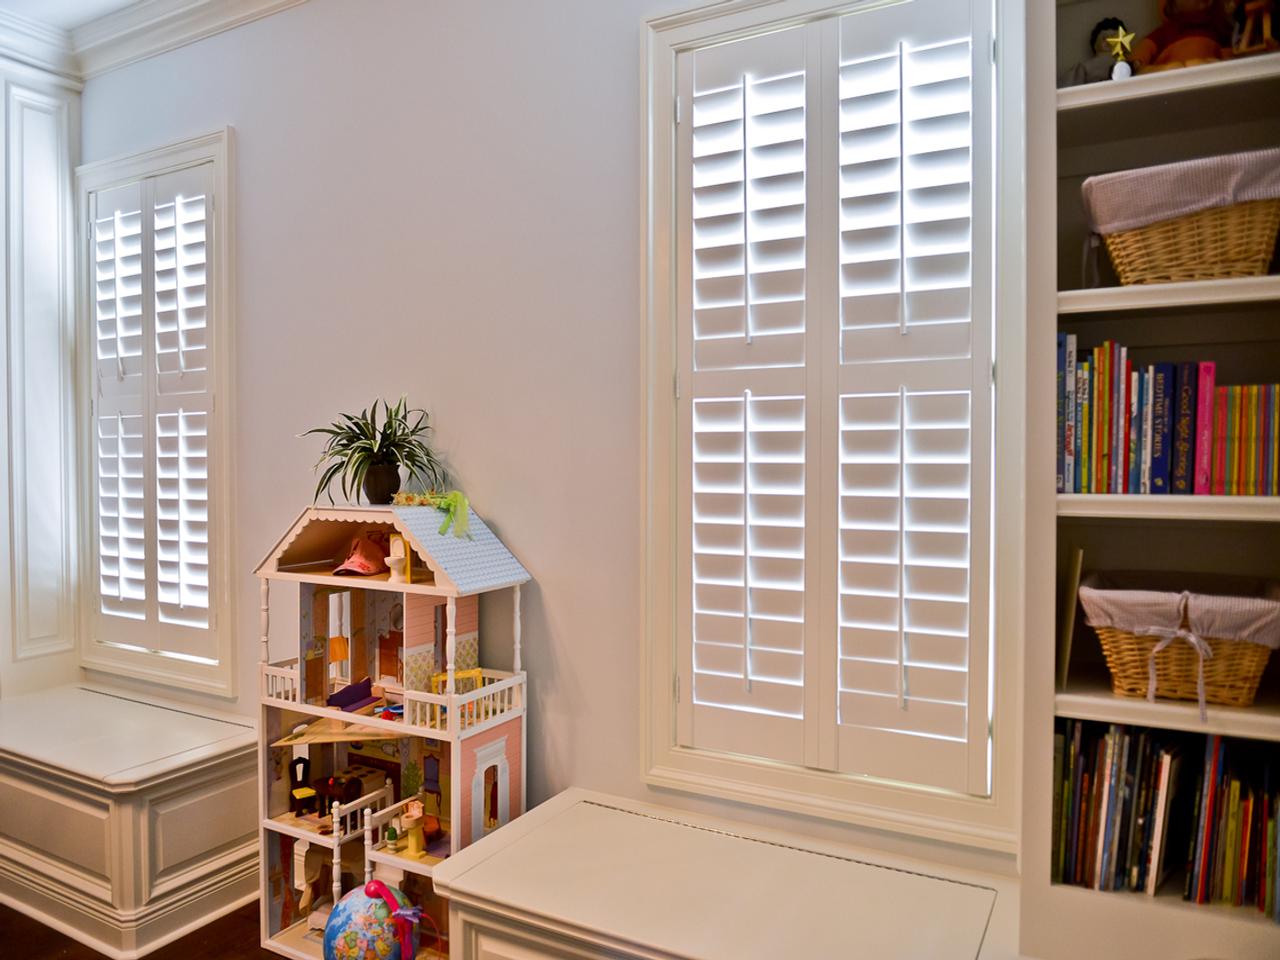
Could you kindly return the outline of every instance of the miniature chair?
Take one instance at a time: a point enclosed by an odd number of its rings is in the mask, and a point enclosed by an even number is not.
[[[482,686],[483,672],[480,668],[455,671],[455,693],[465,693],[474,691]],[[447,690],[448,672],[440,672],[432,675],[430,679],[431,693],[438,695],[443,693]]]
[[[310,773],[310,758],[300,756],[292,759],[289,765],[290,781],[290,812],[297,816],[316,810],[317,798],[315,789],[309,785]]]

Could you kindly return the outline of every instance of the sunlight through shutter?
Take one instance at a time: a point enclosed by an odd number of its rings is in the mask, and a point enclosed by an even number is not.
[[[989,310],[975,322],[972,48],[962,24],[914,24],[909,32],[859,30],[866,17],[852,16],[842,24],[840,83],[840,297],[838,769],[974,793],[985,789],[985,737],[988,562],[986,492],[989,481]]]
[[[210,407],[207,337],[206,271],[208,168],[199,167],[156,178],[153,182],[156,407],[155,420],[157,577],[160,622],[204,628],[209,624],[209,444],[208,427]]]
[[[92,200],[92,246],[95,281],[95,465],[98,487],[96,507],[100,605],[94,638],[102,642],[205,661],[213,651],[210,570],[212,372],[207,300],[211,165],[204,164],[95,193]]]
[[[692,570],[688,613],[691,636],[691,742],[700,747],[801,760],[805,698],[806,252],[806,48],[803,30],[792,30],[697,52],[690,76],[689,175],[690,324],[685,348],[690,386],[687,402]]]
[[[979,795],[989,791],[990,517],[992,386],[990,64],[976,56],[969,4],[890,4],[678,54],[676,400],[678,486],[676,741],[683,746]]]
[[[100,607],[103,613],[133,619],[145,619],[147,598],[146,465],[143,286],[143,222],[140,184],[134,184],[96,194],[91,227],[95,343],[94,366],[94,444],[96,493],[96,528]]]

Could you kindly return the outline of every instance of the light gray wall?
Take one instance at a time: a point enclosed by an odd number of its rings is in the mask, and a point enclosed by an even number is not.
[[[640,475],[640,39],[643,20],[681,7],[670,0],[475,0],[468,2],[311,0],[283,13],[89,81],[84,90],[84,161],[130,153],[231,124],[237,135],[237,560],[241,631],[240,708],[253,711],[258,624],[255,565],[310,497],[317,442],[294,437],[333,415],[403,391],[432,411],[458,483],[534,575],[524,603],[524,647],[531,680],[530,783],[534,801],[576,784],[933,856],[937,851],[814,822],[646,791],[639,762]],[[278,615],[273,654],[288,649],[287,618]]]

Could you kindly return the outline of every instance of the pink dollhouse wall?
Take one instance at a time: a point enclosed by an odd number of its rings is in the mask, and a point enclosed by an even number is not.
[[[523,798],[521,794],[523,717],[517,717],[461,742],[460,775],[461,801],[459,810],[455,812],[454,820],[461,846],[465,846],[473,841],[473,792],[479,771],[482,785],[484,770],[478,770],[477,756],[486,752],[484,748],[505,738],[505,744],[501,754],[505,759],[507,787],[508,818],[514,818],[523,812]],[[484,766],[488,767],[493,763],[490,759]],[[480,806],[483,810],[483,797]]]

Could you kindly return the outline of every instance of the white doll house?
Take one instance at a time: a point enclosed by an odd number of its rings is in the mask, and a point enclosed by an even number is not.
[[[419,956],[447,955],[447,911],[431,889],[431,869],[441,860],[523,812],[526,798],[525,683],[520,644],[520,586],[530,579],[525,569],[472,510],[465,537],[445,528],[446,513],[428,506],[307,508],[256,569],[261,580],[260,723],[263,946],[280,954],[312,960],[320,955],[320,935],[328,908],[357,883],[376,877],[400,887],[424,908]],[[491,669],[480,662],[480,597],[495,591],[511,591],[511,671]],[[270,661],[270,586],[281,581],[298,584],[297,646],[284,661]],[[358,554],[364,565],[347,562]]]

